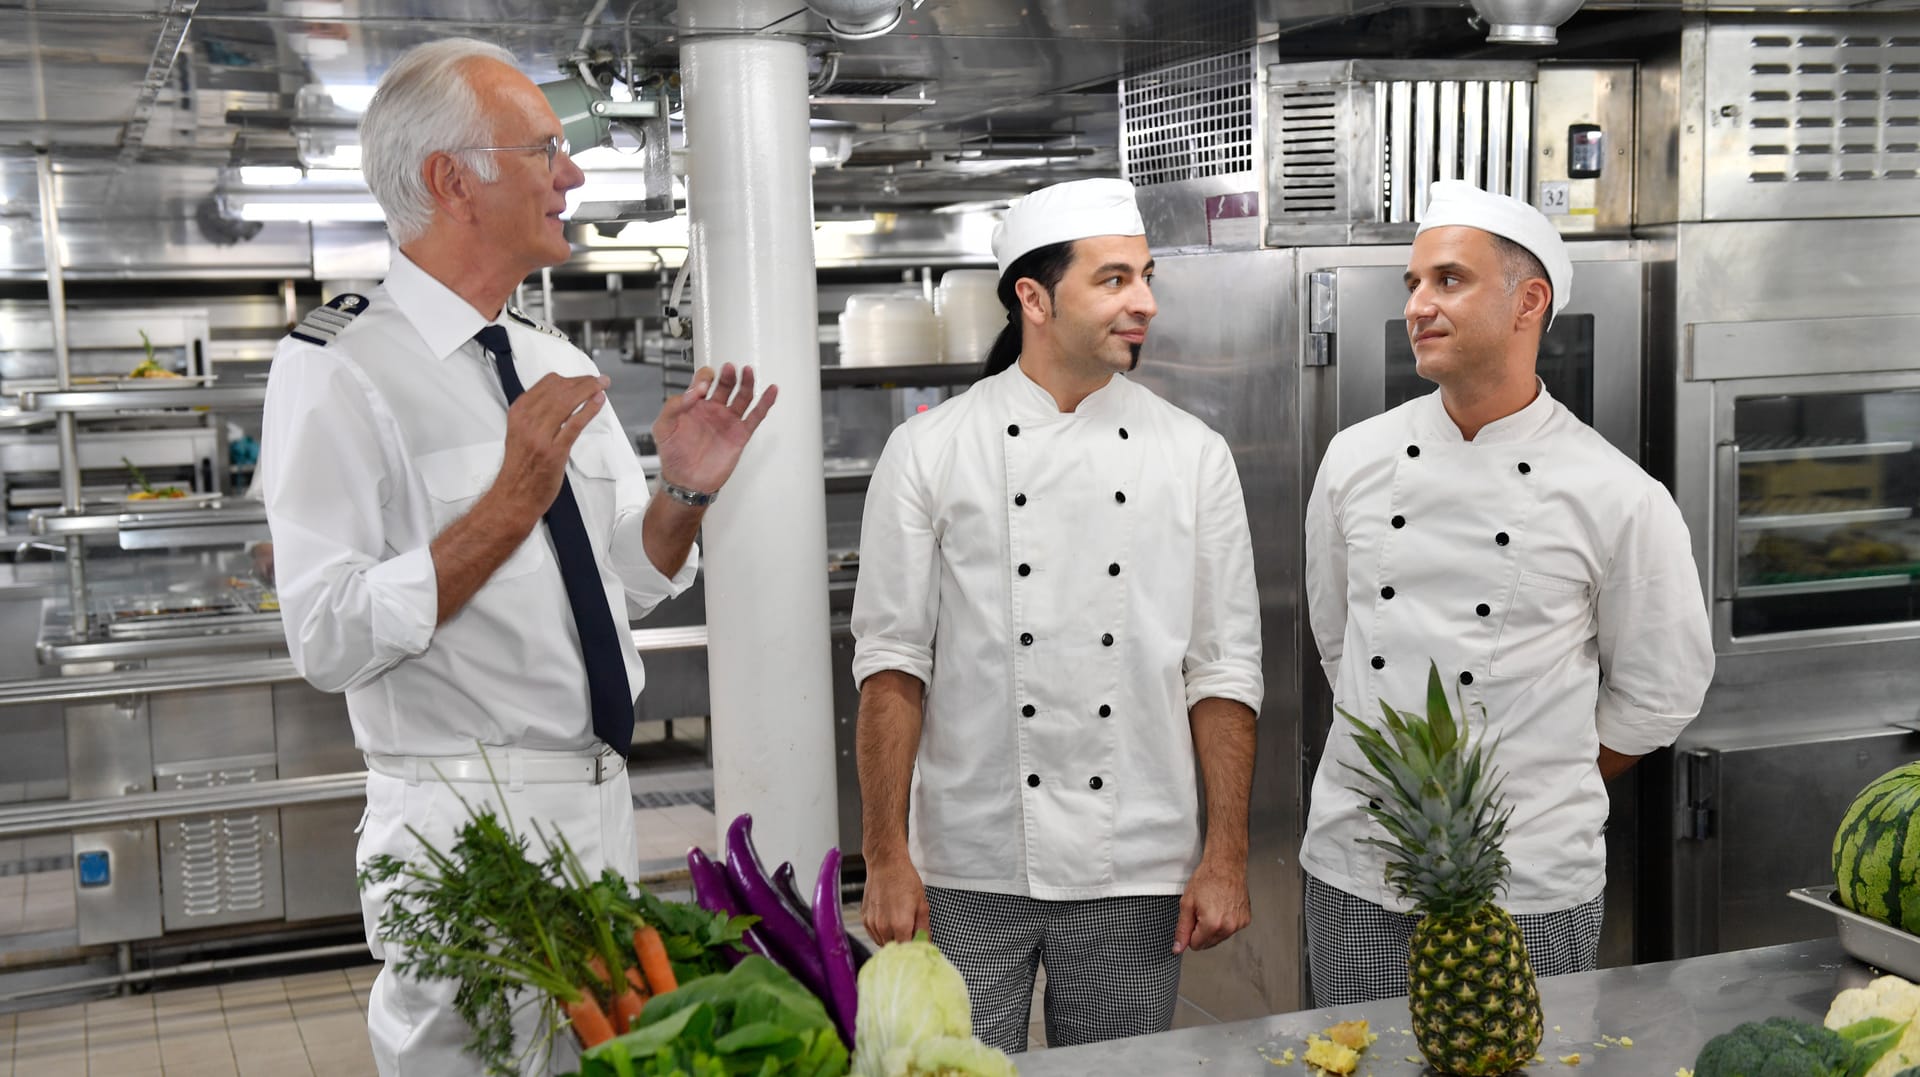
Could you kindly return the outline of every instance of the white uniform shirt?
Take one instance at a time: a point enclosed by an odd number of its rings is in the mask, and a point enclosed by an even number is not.
[[[1309,500],[1305,526],[1310,621],[1338,707],[1378,727],[1381,701],[1424,713],[1430,659],[1457,709],[1463,700],[1471,733],[1492,745],[1512,815],[1505,847],[1514,871],[1503,904],[1515,913],[1550,913],[1589,901],[1604,889],[1607,794],[1596,764],[1599,746],[1637,756],[1671,743],[1698,711],[1711,678],[1714,650],[1685,523],[1665,489],[1540,388],[1533,403],[1464,440],[1435,392],[1356,425],[1333,438]],[[1344,720],[1336,717],[1314,783],[1302,861],[1308,871],[1331,885],[1398,912],[1409,907],[1383,884],[1385,853],[1357,839],[1385,833],[1367,817],[1351,766],[1367,769]]]
[[[491,359],[471,337],[488,322],[470,305],[396,251],[389,276],[329,344],[287,337],[275,353],[264,412],[262,465],[283,620],[295,668],[321,690],[346,692],[357,747],[369,753],[434,756],[473,754],[477,745],[584,751],[594,746],[586,677],[575,623],[546,528],[541,523],[455,616],[437,628],[437,581],[429,543],[489,489],[503,462],[506,401]],[[617,623],[624,623],[628,597],[643,611],[687,588],[698,569],[697,549],[671,581],[653,567],[642,545],[642,521],[650,493],[644,474],[611,408],[603,408],[573,447],[567,471]],[[547,372],[573,376],[598,373],[591,361],[557,333],[508,312],[502,314],[522,383],[531,389]],[[630,640],[625,654],[629,686],[637,695],[645,677]]]
[[[928,685],[910,814],[910,854],[927,884],[1057,900],[1181,893],[1201,851],[1198,791],[1188,709],[1203,698],[1225,698],[1258,709],[1262,694],[1258,598],[1240,482],[1226,442],[1200,422],[1119,375],[1068,414],[1016,365],[894,431],[867,490],[854,618],[856,682],[884,669],[904,671]]]

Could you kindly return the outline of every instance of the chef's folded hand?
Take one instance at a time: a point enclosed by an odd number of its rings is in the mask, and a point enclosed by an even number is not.
[[[753,433],[765,419],[777,396],[777,386],[767,385],[754,406],[755,376],[751,367],[734,368],[732,364],[722,364],[717,373],[710,366],[699,369],[687,391],[668,399],[651,429],[659,453],[662,479],[702,492],[715,493],[726,483]]]
[[[876,944],[911,941],[917,932],[929,930],[929,911],[922,880],[909,859],[880,863],[869,860],[862,909],[863,925]]]
[[[1179,954],[1189,950],[1204,950],[1224,941],[1249,925],[1251,917],[1244,862],[1222,866],[1203,858],[1183,894],[1173,952]]]

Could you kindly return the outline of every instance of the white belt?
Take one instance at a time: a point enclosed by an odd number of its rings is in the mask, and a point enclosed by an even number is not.
[[[598,785],[624,773],[626,758],[605,744],[598,750],[570,752],[509,748],[490,750],[483,754],[456,756],[409,756],[366,753],[368,770],[415,784],[429,780],[494,783],[513,789],[532,784],[579,782]]]

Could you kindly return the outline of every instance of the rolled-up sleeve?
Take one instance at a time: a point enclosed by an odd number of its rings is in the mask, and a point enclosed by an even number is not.
[[[865,501],[860,542],[860,562],[851,626],[856,643],[851,672],[857,685],[878,671],[897,670],[930,684],[933,670],[933,643],[939,612],[940,559],[929,499],[917,465],[909,429],[901,426],[890,437],[870,481]]]
[[[424,652],[432,640],[438,613],[437,578],[429,546],[400,550],[389,545],[383,527],[383,509],[394,474],[376,416],[373,391],[343,358],[288,338],[274,361],[264,409],[261,471],[283,621],[291,657],[302,676],[322,691],[344,691],[362,686],[404,660]]]
[[[644,471],[610,405],[594,418],[595,436],[603,440],[602,454],[614,473],[615,510],[608,545],[608,562],[619,578],[631,607],[642,617],[664,601],[679,596],[693,584],[700,566],[700,547],[693,543],[681,568],[671,578],[661,572],[648,555],[645,546],[644,523],[653,492]]]
[[[1251,540],[1240,480],[1226,443],[1214,434],[1203,449],[1197,489],[1193,626],[1184,660],[1184,678],[1188,708],[1207,698],[1231,699],[1259,712],[1264,692],[1259,597],[1254,571]]]
[[[1649,483],[1649,490],[1624,525],[1597,599],[1597,633],[1602,682],[1597,711],[1598,737],[1605,747],[1625,755],[1640,756],[1672,743],[1698,713],[1713,674],[1714,657],[1710,626],[1684,520],[1665,489]]]

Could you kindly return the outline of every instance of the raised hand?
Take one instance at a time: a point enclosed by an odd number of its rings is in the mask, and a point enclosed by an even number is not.
[[[668,400],[651,428],[661,461],[661,479],[679,486],[705,493],[717,493],[731,475],[747,443],[764,420],[777,396],[777,386],[767,385],[757,404],[753,403],[755,382],[752,368],[722,364],[717,373],[710,367],[700,368],[686,392]]]

